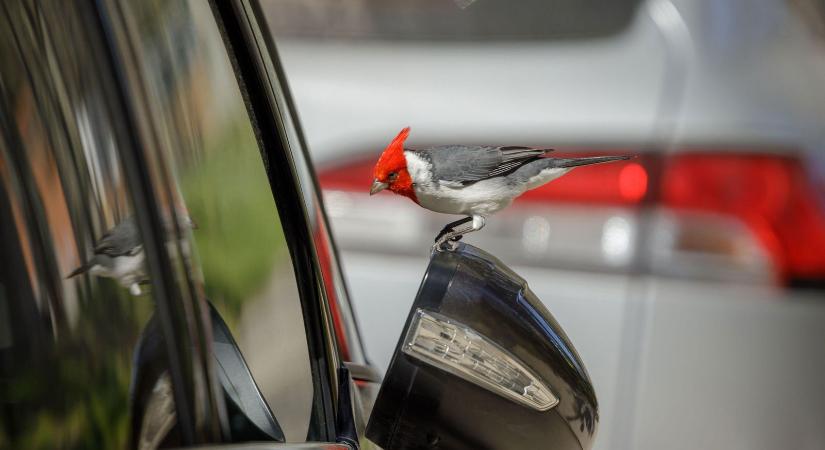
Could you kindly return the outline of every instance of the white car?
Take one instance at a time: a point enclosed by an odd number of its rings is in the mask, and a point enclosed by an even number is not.
[[[449,2],[383,2],[355,1],[346,8],[313,1],[296,7],[293,14],[270,18],[309,145],[313,152],[369,358],[386,369],[425,265],[432,240],[443,225],[457,218],[424,211],[409,200],[385,194],[369,198],[372,166],[385,145],[403,126],[413,126],[407,146],[454,143],[555,146],[559,153],[639,154],[633,161],[580,169],[525,196],[508,209],[489,219],[486,228],[465,238],[515,267],[563,324],[589,369],[601,403],[599,449],[816,449],[825,447],[825,140],[825,40],[813,30],[822,23],[814,2],[770,0],[663,0],[608,2],[534,2],[507,10],[498,2],[479,0],[460,10]]]

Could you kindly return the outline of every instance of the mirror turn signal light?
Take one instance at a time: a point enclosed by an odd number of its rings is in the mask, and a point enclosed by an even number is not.
[[[415,313],[410,327],[405,338],[402,350],[407,355],[452,374],[501,396],[538,411],[546,411],[557,405],[559,401],[547,385],[529,370],[520,360],[488,338],[469,327],[444,315],[419,309]]]

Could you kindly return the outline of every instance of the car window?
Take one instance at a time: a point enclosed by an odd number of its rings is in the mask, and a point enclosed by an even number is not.
[[[146,108],[156,142],[152,149],[156,161],[152,175],[158,194],[168,205],[183,205],[191,221],[191,239],[179,250],[184,254],[191,283],[215,308],[227,325],[239,347],[257,384],[287,440],[297,442],[318,438],[312,423],[315,404],[313,382],[303,314],[294,270],[265,167],[234,71],[208,3],[201,1],[160,0],[151,2],[122,1],[121,5],[140,80],[135,88],[145,94]]]
[[[92,12],[79,3],[75,8],[34,7],[28,2],[8,1],[0,7],[0,251],[0,448],[125,449],[180,445],[169,364],[155,312],[157,304],[149,276],[145,246],[134,201],[121,156],[131,145],[120,120],[121,110],[114,102],[114,82],[104,69],[100,39],[87,24]]]

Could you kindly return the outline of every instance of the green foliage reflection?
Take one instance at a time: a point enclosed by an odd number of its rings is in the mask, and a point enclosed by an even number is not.
[[[184,170],[182,188],[189,211],[199,226],[194,235],[204,277],[207,297],[227,309],[230,317],[223,317],[231,323],[238,318],[243,301],[259,290],[272,273],[274,263],[282,251],[286,251],[271,191],[256,142],[247,121],[238,121],[218,138],[208,140],[209,144],[197,164]]]

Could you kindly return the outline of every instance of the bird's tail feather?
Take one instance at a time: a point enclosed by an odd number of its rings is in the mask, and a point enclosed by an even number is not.
[[[80,274],[81,274],[89,270],[92,266],[92,264],[88,263],[84,264],[77,268],[68,275],[67,274],[66,279],[68,279]]]
[[[621,156],[599,156],[593,157],[571,158],[553,158],[554,166],[558,168],[571,168],[580,166],[596,164],[624,160],[629,160],[633,156],[623,155]]]

